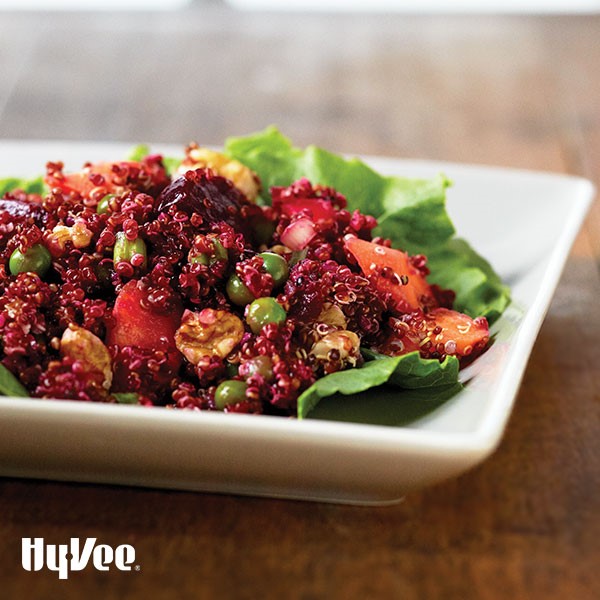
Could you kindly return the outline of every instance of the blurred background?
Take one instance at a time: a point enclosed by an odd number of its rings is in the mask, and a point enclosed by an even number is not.
[[[472,1],[348,0],[229,0],[0,0],[0,137],[159,142],[220,144],[226,136],[249,133],[274,123],[298,145],[315,143],[337,151],[510,165],[590,174],[575,146],[589,135],[597,136],[600,92],[591,75],[598,72],[600,57],[599,0]]]

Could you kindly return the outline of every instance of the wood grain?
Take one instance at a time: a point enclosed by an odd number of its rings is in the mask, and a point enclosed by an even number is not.
[[[503,599],[507,598],[590,599],[599,597],[600,525],[600,366],[600,208],[596,201],[577,240],[530,359],[507,431],[498,451],[481,466],[456,479],[413,494],[395,507],[375,509],[228,496],[6,479],[0,480],[0,580],[4,598],[328,598]],[[579,174],[600,184],[600,17],[418,17],[274,15],[242,14],[213,4],[174,14],[3,14],[0,23],[0,137],[39,138],[219,143],[228,135],[249,133],[274,122],[299,145],[314,143],[339,151],[493,164]],[[24,536],[43,536],[49,544],[89,535],[109,544],[133,543],[141,570],[134,573],[98,573],[91,568],[62,583],[51,572],[27,573],[20,566],[20,542]]]

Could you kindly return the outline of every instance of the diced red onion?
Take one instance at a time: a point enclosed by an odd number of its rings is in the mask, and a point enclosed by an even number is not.
[[[303,250],[314,237],[316,234],[314,223],[310,220],[306,218],[301,218],[287,226],[280,237],[281,243],[293,251],[298,251]]]

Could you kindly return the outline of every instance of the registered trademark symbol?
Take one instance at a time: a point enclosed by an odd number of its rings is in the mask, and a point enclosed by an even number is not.
[[[141,569],[140,565],[135,565],[134,570],[136,571],[140,571]]]

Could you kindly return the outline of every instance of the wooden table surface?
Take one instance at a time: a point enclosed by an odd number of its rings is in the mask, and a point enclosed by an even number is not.
[[[377,598],[588,599],[600,597],[600,366],[600,206],[595,203],[576,242],[533,351],[504,439],[494,456],[461,477],[412,494],[393,508],[367,508],[207,494],[7,479],[0,480],[0,597],[5,598]],[[428,17],[277,15],[238,13],[214,3],[173,14],[0,14],[0,137],[144,141],[220,143],[228,135],[250,133],[274,122],[299,145],[315,143],[335,151],[502,165],[582,175],[600,184],[600,17]],[[21,566],[21,538],[42,537],[57,544],[71,537],[95,537],[108,544],[132,543],[143,568],[139,573],[84,571],[63,582],[50,572],[28,573]]]

